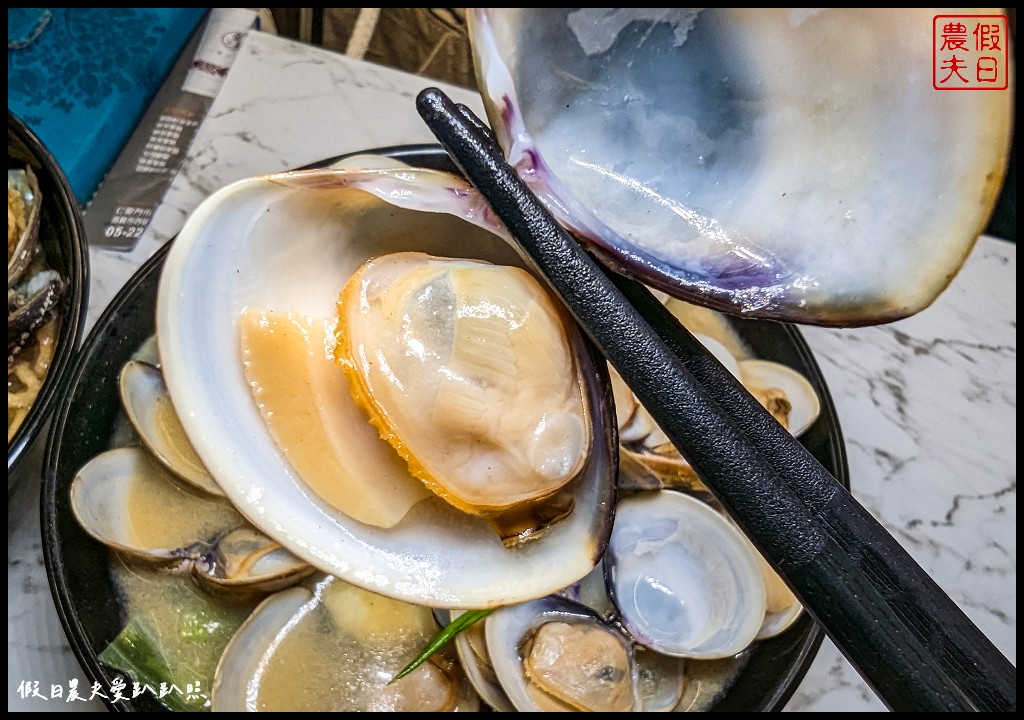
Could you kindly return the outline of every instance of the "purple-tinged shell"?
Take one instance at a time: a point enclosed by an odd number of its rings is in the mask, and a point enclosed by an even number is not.
[[[957,273],[994,207],[1006,167],[1012,130],[1013,91],[949,92],[933,86],[933,18],[937,9],[492,8],[471,10],[468,17],[475,67],[490,123],[507,158],[556,217],[610,265],[671,295],[731,314],[820,325],[855,326],[891,321],[916,313],[930,304]]]

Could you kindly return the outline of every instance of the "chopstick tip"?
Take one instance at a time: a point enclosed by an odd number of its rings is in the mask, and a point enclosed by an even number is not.
[[[421,116],[426,119],[439,113],[443,112],[445,103],[450,101],[447,96],[441,89],[432,86],[421,90],[416,99],[416,107]]]

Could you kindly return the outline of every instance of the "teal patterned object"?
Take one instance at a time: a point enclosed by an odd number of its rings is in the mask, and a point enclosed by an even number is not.
[[[79,202],[84,206],[91,198],[189,39],[208,11],[204,8],[127,8],[8,8],[8,105],[49,147],[63,169]]]

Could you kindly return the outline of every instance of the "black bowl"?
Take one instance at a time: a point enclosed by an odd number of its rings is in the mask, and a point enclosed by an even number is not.
[[[59,304],[60,326],[55,354],[40,391],[21,425],[9,442],[8,457],[9,489],[16,467],[34,443],[64,393],[72,367],[72,358],[84,334],[89,283],[88,250],[81,211],[63,171],[52,154],[30,128],[9,109],[8,142],[8,169],[18,169],[29,165],[38,178],[41,198],[40,242],[48,264],[63,276],[68,286]]]
[[[125,285],[96,324],[82,350],[65,397],[54,418],[46,450],[42,502],[44,554],[51,589],[68,639],[89,680],[107,688],[119,672],[104,665],[97,656],[122,629],[125,619],[108,567],[109,551],[86,534],[75,521],[70,508],[69,487],[79,466],[111,446],[113,429],[124,418],[117,391],[119,370],[144,340],[154,333],[156,294],[163,263],[171,243],[160,249]],[[824,637],[822,629],[805,613],[793,626],[776,638],[758,643],[733,687],[715,704],[714,711],[780,711],[803,678]],[[808,449],[844,486],[849,487],[845,449],[834,406],[812,352],[796,328],[775,322],[733,319],[732,323],[757,356],[787,364],[808,376],[822,400],[822,414],[815,424],[800,438]],[[455,171],[448,157],[438,146],[424,145],[381,149],[369,151],[397,157],[413,165]],[[146,693],[134,700],[105,701],[112,710],[145,711],[165,709]]]

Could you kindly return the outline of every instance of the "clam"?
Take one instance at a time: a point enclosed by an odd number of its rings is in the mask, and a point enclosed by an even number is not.
[[[498,438],[514,449],[506,456],[556,478],[553,483],[516,501],[486,500],[483,512],[465,512],[471,496],[437,493],[418,479],[425,475],[448,482],[452,473],[436,470],[429,446],[453,439],[438,429],[468,407],[456,388],[420,385],[408,366],[399,377],[412,388],[408,396],[385,389],[375,378],[345,372],[335,359],[338,335],[349,333],[374,354],[388,332],[338,313],[338,300],[351,277],[411,256],[444,259],[424,266],[492,271],[528,280],[544,311],[539,338],[563,311],[537,281],[479,195],[460,177],[432,170],[384,167],[299,171],[245,179],[220,190],[202,203],[187,221],[167,257],[158,293],[157,330],[166,385],[185,431],[206,468],[232,504],[261,531],[324,572],[389,597],[434,607],[483,609],[556,593],[595,568],[608,541],[614,500],[614,431],[605,366],[572,323],[557,321],[565,337],[552,345],[567,362],[558,376],[566,409],[556,403],[539,413],[556,430],[550,437],[538,432],[538,415],[506,431],[534,436]],[[307,471],[304,454],[335,469],[326,480]],[[433,286],[437,292],[452,287],[450,274]],[[396,307],[420,307],[399,293]],[[551,452],[562,440],[573,452]],[[444,403],[420,414],[440,395]],[[516,359],[530,357],[517,346]]]
[[[520,711],[636,711],[641,707],[636,666],[630,641],[588,608],[558,596],[552,596],[498,609],[486,619],[487,648],[497,677],[513,705]]]
[[[766,593],[766,610],[764,619],[755,639],[760,640],[771,638],[780,634],[789,628],[803,613],[804,608],[797,597],[789,588],[778,574],[755,548],[751,546],[752,552],[756,554],[765,583]]]
[[[497,708],[512,707],[521,711],[569,710],[582,711],[675,711],[704,709],[722,692],[724,682],[744,664],[746,653],[757,641],[779,634],[796,616],[768,601],[768,566],[731,520],[710,504],[671,490],[635,493],[619,501],[614,530],[602,565],[573,585],[553,595],[500,608],[455,638],[459,657],[480,696]]]
[[[706,503],[671,489],[636,494],[618,501],[615,524],[605,560],[609,592],[618,612],[618,620],[638,644],[665,655],[698,659],[728,658],[746,649],[754,640],[765,618],[766,592],[761,569],[747,539],[728,521]]]
[[[512,712],[516,710],[495,672],[493,663],[487,648],[486,631],[486,617],[471,625],[456,636],[454,642],[459,662],[481,699],[494,710],[500,712]],[[464,611],[455,611],[451,613],[453,620]]]
[[[79,469],[71,485],[70,498],[72,511],[79,524],[90,536],[123,555],[147,562],[186,569],[208,590],[233,593],[268,592],[293,584],[313,571],[311,567],[257,531],[226,501],[201,492],[178,481],[142,447],[121,447],[101,453]]]
[[[34,342],[36,332],[56,315],[60,300],[66,288],[66,282],[58,272],[44,267],[39,259],[29,268],[26,279],[8,290],[9,311],[8,320],[8,365],[10,371],[22,352]]]
[[[740,380],[755,396],[793,435],[798,437],[808,430],[821,414],[820,400],[813,387],[804,375],[793,369],[780,363],[752,358],[739,361]]]
[[[616,711],[653,712],[670,711],[677,707],[687,686],[684,661],[637,646],[612,619],[603,617],[590,606],[559,594],[500,609],[484,620],[483,639],[466,641],[474,649],[472,654],[459,653],[465,665],[483,665],[481,658],[487,658],[501,701],[520,711]]]
[[[132,425],[154,457],[167,469],[187,483],[211,495],[224,496],[199,459],[185,435],[172,404],[161,372],[157,366],[146,361],[133,359],[126,363],[120,372],[119,385],[122,405]]]
[[[507,158],[555,216],[612,265],[670,294],[733,314],[812,324],[850,326],[892,321],[924,309],[947,286],[985,226],[1005,172],[1013,126],[1011,92],[938,92],[933,86],[933,9],[479,8],[467,14],[476,75],[490,124]]]
[[[213,684],[212,711],[394,711],[399,712],[478,711],[479,699],[456,662],[443,651],[394,684],[389,681],[438,629],[429,608],[377,595],[333,577],[320,577],[316,581],[275,593],[262,602],[233,636],[219,661]]]
[[[636,682],[643,712],[665,712],[677,710],[690,683],[688,676],[689,666],[683,659],[658,653],[638,645],[634,645],[633,649],[637,672]]]
[[[37,331],[54,317],[67,284],[61,275],[48,267],[41,252],[39,241],[42,196],[37,178],[29,166],[22,169],[8,169],[9,216],[8,233],[8,364],[9,374],[21,353],[34,343]]]

